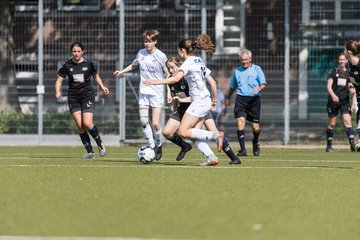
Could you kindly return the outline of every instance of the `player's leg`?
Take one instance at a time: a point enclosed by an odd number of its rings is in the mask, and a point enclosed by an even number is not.
[[[178,132],[181,137],[190,138],[196,140],[201,140],[205,141],[210,140],[215,140],[218,147],[218,151],[221,151],[223,138],[224,138],[224,132],[212,132],[207,130],[195,128],[194,127],[199,121],[201,118],[205,117],[208,112],[210,112],[211,101],[209,97],[209,99],[205,99],[201,101],[193,101],[186,111],[181,121]]]
[[[357,128],[358,138],[357,151],[360,151],[360,109],[356,112],[356,116]],[[360,101],[358,98],[358,105]]]
[[[176,158],[178,161],[183,159],[186,153],[186,152],[190,151],[192,147],[190,143],[188,143],[181,138],[177,133],[177,131],[180,125],[180,121],[174,118],[173,115],[175,114],[172,114],[172,115],[169,119],[165,125],[163,129],[163,135],[164,137],[180,147],[181,147],[181,150]]]
[[[162,108],[160,107],[152,107],[152,122],[153,132],[155,143],[155,160],[160,160],[162,156],[162,131],[160,121],[161,114]]]
[[[337,118],[338,112],[338,107],[328,101],[327,105],[328,121],[327,127],[326,130],[326,137],[327,141],[326,152],[332,152],[333,150],[332,142],[334,133],[334,129],[336,125]]]
[[[82,114],[80,110],[73,112],[72,113],[73,118],[75,121],[78,129],[79,135],[79,136],[87,152],[87,154],[83,155],[83,158],[94,158],[94,152],[92,147],[90,138],[88,132],[84,129],[82,121]]]
[[[212,151],[206,142],[206,141],[213,133],[211,132],[195,128],[196,127],[198,122],[201,121],[199,116],[192,115],[187,111],[191,108],[191,104],[190,106],[184,115],[181,121],[178,132],[181,137],[190,138],[194,140],[194,143],[197,148],[206,158],[207,159],[203,162],[199,164],[203,166],[208,166],[215,165],[218,163],[218,159]],[[191,111],[192,113],[194,109],[192,109]],[[203,114],[205,115],[205,111]],[[202,130],[200,131],[197,130]]]
[[[231,161],[230,160],[229,164],[241,164],[241,163],[240,159],[236,156],[228,142],[226,138],[223,139],[223,144],[222,149],[230,159]],[[204,123],[205,125],[208,130],[214,132],[218,132],[218,130],[213,117],[206,115]],[[211,115],[210,113],[209,115]]]
[[[209,146],[206,141],[202,140],[196,140],[194,143],[195,147],[205,156],[205,160],[198,165],[203,166],[212,166],[218,164],[219,160],[218,158],[213,152]]]
[[[252,127],[253,137],[252,141],[253,149],[253,155],[255,156],[259,156],[260,152],[259,135],[260,137],[261,130],[259,122],[260,122],[260,118],[261,102],[260,97],[255,97],[250,101],[249,101],[248,105],[247,120],[252,123]]]
[[[139,96],[139,114],[141,127],[148,144],[151,148],[155,148],[155,144],[153,136],[153,131],[151,126],[149,123],[149,103],[150,105],[149,95],[145,95],[140,93]]]
[[[333,150],[332,143],[334,132],[334,128],[336,125],[336,116],[331,116],[333,117],[329,117],[328,124],[326,130],[326,134],[327,144],[326,151],[328,152],[332,152]]]
[[[245,133],[244,129],[245,129],[246,116],[246,112],[247,98],[243,97],[244,96],[237,95],[235,100],[234,113],[234,118],[236,119],[237,131],[237,138],[239,143],[240,149],[237,155],[238,156],[247,156],[247,151],[245,145]]]
[[[100,135],[100,133],[96,125],[94,125],[93,118],[93,116],[95,108],[95,100],[94,96],[89,96],[82,104],[82,123],[84,128],[92,137],[95,141],[97,145],[99,151],[99,155],[102,157],[106,155],[106,150]]]
[[[343,121],[347,138],[348,138],[349,143],[351,152],[355,152],[354,135],[352,125],[351,117],[350,113],[342,113]]]
[[[162,128],[160,122],[161,115],[164,102],[163,96],[153,95],[148,95],[149,105],[151,106],[152,110],[152,123],[153,135],[155,142],[155,149],[154,147],[155,155],[155,160],[160,160],[162,156]]]
[[[237,138],[239,143],[240,149],[237,155],[238,156],[247,156],[247,151],[245,145],[245,121],[246,123],[245,117],[238,117],[240,118],[236,118],[237,128]]]

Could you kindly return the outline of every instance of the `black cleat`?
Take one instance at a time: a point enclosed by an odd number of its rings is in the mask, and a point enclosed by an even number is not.
[[[259,156],[260,152],[260,147],[258,141],[254,141],[254,139],[252,140],[253,146],[253,155],[255,156]]]
[[[155,146],[154,150],[155,152],[155,160],[159,161],[162,157],[162,146]]]
[[[333,152],[333,150],[332,145],[327,145],[326,150],[326,152]]]
[[[187,146],[181,149],[181,150],[176,158],[177,162],[178,161],[182,160],[185,156],[186,153],[192,149],[192,145],[191,144],[187,144]]]
[[[356,150],[355,149],[355,145],[356,144],[352,143],[350,145],[350,150],[351,152],[355,152]]]
[[[237,156],[247,156],[247,150],[245,149],[243,150],[239,150],[239,153],[238,151]]]
[[[231,164],[241,164],[241,162],[239,158],[237,157],[232,158],[234,159],[230,159],[232,160],[228,163]]]

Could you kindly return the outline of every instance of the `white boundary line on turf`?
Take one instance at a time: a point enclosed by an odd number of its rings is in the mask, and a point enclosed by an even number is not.
[[[0,240],[174,240],[176,239],[171,239],[145,238],[123,237],[61,237],[49,236],[45,237],[41,236],[0,236]]]
[[[166,165],[141,165],[137,166],[133,165],[129,165],[125,166],[121,165],[76,165],[56,165],[58,164],[51,165],[35,164],[37,165],[19,164],[13,165],[0,165],[0,168],[5,167],[14,168],[37,168],[41,167],[58,168],[112,168],[173,168],[196,169],[252,169],[341,169],[345,169],[348,167],[336,166],[280,166],[276,167],[272,166],[267,167],[265,166],[237,166],[239,167],[231,166],[192,166]],[[360,167],[350,167],[354,170],[360,169]]]
[[[301,159],[278,160],[256,159],[249,159],[249,162],[298,162],[307,163],[305,162],[314,163],[359,163],[360,165],[360,160],[305,160]],[[47,158],[27,157],[8,157],[2,156],[1,158],[0,156],[0,161],[3,160],[30,160],[39,161],[48,159],[52,161],[61,160],[68,161],[66,160],[72,161],[75,159],[71,158],[67,158],[51,159]],[[134,158],[109,158],[105,157],[107,158],[96,158],[92,160],[86,159],[78,159],[76,160],[83,161],[99,161],[97,162],[106,161],[113,161],[113,163],[121,163],[122,159],[123,161],[127,161],[131,160],[135,163],[139,162],[138,161],[138,160]],[[228,162],[228,160],[220,160],[220,162]],[[150,164],[148,165],[144,165],[147,166],[155,166]],[[180,163],[182,162],[178,162],[174,161],[174,163]],[[179,166],[181,165],[177,165],[175,166]]]

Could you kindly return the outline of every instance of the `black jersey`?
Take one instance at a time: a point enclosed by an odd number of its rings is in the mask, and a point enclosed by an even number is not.
[[[360,93],[360,61],[355,65],[349,64],[349,74],[351,83],[353,84],[356,90],[356,94],[359,95]]]
[[[183,77],[180,81],[174,84],[170,84],[168,85],[172,94],[175,96],[178,96],[180,98],[184,98],[189,97],[189,87],[187,82]]]
[[[333,79],[333,81],[332,88],[334,92],[338,97],[340,102],[344,102],[342,101],[348,102],[349,100],[349,94],[348,87],[350,80],[349,76],[349,72],[341,70],[342,69],[332,69],[329,73],[327,79]],[[333,100],[329,94],[329,100]]]
[[[69,93],[80,93],[85,90],[93,90],[91,83],[91,76],[94,76],[97,72],[97,70],[93,62],[89,60],[84,59],[83,62],[79,63],[75,63],[72,59],[69,59],[60,69],[57,74],[61,77],[66,78],[64,77],[68,76],[69,82]]]

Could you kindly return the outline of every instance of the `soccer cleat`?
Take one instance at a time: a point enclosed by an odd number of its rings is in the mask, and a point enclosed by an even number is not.
[[[332,145],[327,145],[326,150],[326,152],[333,152],[333,150]]]
[[[228,163],[231,164],[241,164],[241,162],[239,158],[237,157],[232,158],[234,159],[230,159],[232,160]]]
[[[90,159],[95,158],[95,154],[92,152],[90,152],[86,154],[81,157],[85,159]]]
[[[239,150],[239,153],[238,151],[237,156],[247,156],[247,150],[245,149],[243,150]]]
[[[182,148],[177,157],[176,158],[177,162],[178,161],[182,160],[185,156],[186,153],[192,149],[192,145],[191,144],[187,144],[187,146]]]
[[[359,144],[355,144],[355,150],[356,152],[360,152],[360,145]]]
[[[213,154],[212,154],[208,156],[205,161],[202,162],[198,165],[201,166],[213,166],[219,163],[219,161],[217,157]]]
[[[253,155],[255,156],[259,156],[260,152],[260,146],[258,142],[259,141],[254,141],[254,139],[252,140],[253,146]]]
[[[99,154],[102,158],[103,157],[106,155],[106,149],[104,145],[102,143],[101,146],[98,146]]]
[[[355,148],[355,144],[354,143],[350,143],[350,150],[351,152],[355,152],[356,151]]]
[[[221,152],[223,144],[224,134],[224,132],[222,131],[220,131],[218,136],[216,140],[218,151]]]
[[[162,157],[162,146],[155,146],[154,150],[155,152],[155,160],[159,161]]]

